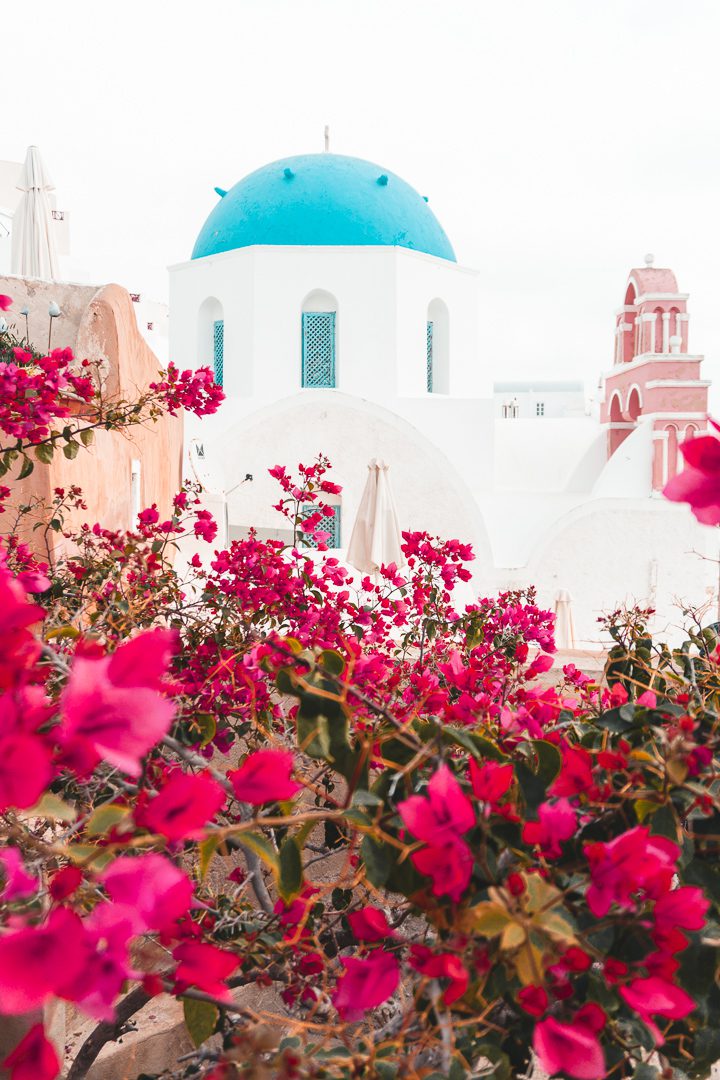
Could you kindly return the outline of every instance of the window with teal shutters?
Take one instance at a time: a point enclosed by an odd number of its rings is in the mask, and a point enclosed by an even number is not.
[[[433,329],[434,325],[432,321],[427,321],[426,328],[426,381],[427,391],[433,393]]]
[[[336,312],[303,312],[302,317],[302,387],[335,388]]]
[[[330,538],[325,541],[329,548],[339,548],[341,544],[341,506],[334,506],[329,508],[332,513],[324,516],[316,528],[321,531],[330,533]],[[301,516],[305,518],[317,512],[317,506],[311,503],[301,505]],[[318,542],[313,536],[303,535],[303,546],[318,548]]]
[[[213,359],[214,375],[215,381],[219,386],[223,386],[224,364],[224,320],[216,320],[213,324]]]

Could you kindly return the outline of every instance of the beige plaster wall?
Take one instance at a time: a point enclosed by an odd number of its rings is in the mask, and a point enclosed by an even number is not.
[[[181,418],[165,416],[156,422],[131,428],[125,433],[98,431],[93,447],[81,450],[73,462],[57,452],[50,466],[36,462],[32,475],[23,481],[5,479],[11,488],[10,511],[0,518],[0,533],[11,526],[14,505],[49,498],[55,487],[81,486],[88,509],[67,518],[71,527],[99,521],[109,529],[131,528],[131,471],[133,459],[141,462],[140,506],[157,503],[163,517],[169,513],[172,497],[179,488],[183,432]],[[102,391],[109,398],[138,396],[157,375],[160,364],[138,329],[133,305],[127,290],[113,284],[98,288],[0,276],[0,292],[11,296],[14,302],[7,319],[20,336],[25,336],[25,319],[17,313],[26,305],[29,309],[29,333],[31,342],[38,350],[47,350],[48,304],[55,299],[64,314],[53,322],[52,347],[71,347],[77,358],[102,362]],[[24,536],[42,551],[41,530],[32,533],[32,520],[28,520]]]

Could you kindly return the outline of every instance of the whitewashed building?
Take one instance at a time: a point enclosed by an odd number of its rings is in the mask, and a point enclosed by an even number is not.
[[[288,158],[263,166],[227,191],[218,188],[218,203],[202,227],[190,259],[170,269],[170,355],[181,368],[211,363],[229,398],[218,414],[188,429],[189,464],[206,485],[209,506],[226,518],[230,540],[255,525],[266,535],[283,536],[283,519],[272,508],[278,492],[267,471],[274,464],[294,465],[325,452],[343,489],[332,524],[333,543],[342,558],[364,485],[368,459],[378,457],[388,461],[402,528],[423,529],[473,542],[477,557],[473,585],[477,592],[535,582],[542,603],[552,606],[561,589],[573,595],[577,645],[592,646],[598,641],[597,616],[628,601],[657,607],[657,626],[673,638],[677,598],[697,605],[717,603],[716,567],[706,559],[715,545],[714,532],[696,524],[686,508],[664,502],[653,489],[653,421],[635,408],[632,418],[589,415],[579,383],[497,383],[495,359],[484,351],[481,327],[486,313],[474,270],[458,265],[451,244],[425,198],[389,170],[363,160],[327,153]],[[655,371],[631,348],[606,376],[612,385],[621,382],[618,363]],[[698,394],[700,357],[683,368]],[[648,266],[643,281],[670,272]],[[624,318],[644,318],[644,309],[632,309]]]

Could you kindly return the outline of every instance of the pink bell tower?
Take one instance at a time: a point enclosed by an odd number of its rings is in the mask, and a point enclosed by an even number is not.
[[[654,268],[654,256],[646,255],[644,268],[630,271],[623,307],[619,309],[616,321],[614,367],[604,377],[604,394],[599,417],[608,430],[608,456],[612,455],[643,419],[653,424],[652,488],[658,492],[682,466],[682,459],[678,452],[678,444],[706,427],[708,387],[710,383],[699,378],[703,356],[688,353],[688,294],[679,293],[675,275],[670,269]]]

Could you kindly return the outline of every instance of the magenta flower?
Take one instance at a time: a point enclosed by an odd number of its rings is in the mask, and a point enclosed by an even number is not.
[[[81,921],[75,913],[59,908],[52,912],[44,926],[24,927],[7,933],[0,937],[0,999],[3,1013],[17,1015],[39,1008],[53,995],[58,995],[63,984],[80,975],[86,960],[86,947],[85,932]]]
[[[448,895],[453,902],[458,902],[470,882],[473,864],[473,856],[466,842],[459,837],[448,839],[441,848],[431,845],[413,853],[411,857],[414,864],[419,871],[433,880],[432,893],[437,896]]]
[[[178,963],[175,975],[175,992],[180,993],[191,985],[215,997],[232,1001],[230,992],[224,980],[237,968],[239,961],[236,955],[203,942],[189,940],[183,942],[174,949],[173,956]]]
[[[365,1011],[377,1007],[389,998],[398,987],[400,976],[399,965],[394,955],[381,950],[375,950],[365,959],[343,958],[342,963],[345,968],[333,995],[333,1002],[342,1019],[352,1021],[360,1019]]]
[[[705,917],[710,904],[699,887],[685,886],[673,890],[662,896],[655,902],[654,915],[656,926],[660,931],[666,931],[678,927],[693,931],[701,930],[705,924]]]
[[[193,886],[188,877],[163,855],[152,853],[141,856],[122,856],[116,859],[100,877],[112,900],[129,912],[137,934],[148,930],[169,931],[173,929],[180,918],[186,914],[192,900]]]
[[[475,817],[472,805],[451,771],[446,765],[441,765],[430,780],[427,789],[427,798],[415,795],[399,803],[398,810],[405,825],[416,838],[436,846],[452,842],[475,825]]]
[[[177,643],[177,634],[171,630],[153,629],[142,633],[117,649],[114,654],[102,657],[76,656],[62,697],[63,715],[60,738],[69,754],[77,754],[88,765],[102,758],[134,777],[141,775],[141,758],[168,732],[175,714],[175,707],[163,694],[163,679]]]
[[[465,993],[468,987],[470,976],[460,957],[453,953],[433,954],[430,950],[417,945],[413,950],[411,965],[421,974],[431,979],[439,978],[448,979],[448,984],[443,993],[442,998],[444,1004],[449,1005],[460,999]]]
[[[7,311],[13,303],[12,298],[4,294],[0,294],[0,310]]]
[[[51,781],[53,774],[51,755],[49,750],[41,738],[35,735],[16,732],[0,739],[0,811],[13,807],[19,809],[25,809],[34,806]]]
[[[689,503],[692,511],[698,521],[710,525],[720,523],[720,440],[711,435],[702,435],[684,441],[679,448],[685,459],[686,468],[669,481],[662,493],[670,500]]]
[[[599,1039],[596,1026],[593,1022],[583,1022],[582,1009],[576,1015],[572,1024],[563,1023],[550,1016],[536,1025],[533,1040],[533,1047],[543,1068],[551,1075],[561,1073],[576,1080],[602,1080],[606,1072],[604,1052]]]
[[[229,771],[227,775],[233,786],[237,799],[257,806],[269,802],[289,800],[302,786],[291,779],[294,760],[292,752],[276,749],[259,750],[249,754],[238,769]]]
[[[642,889],[648,897],[655,898],[669,891],[680,850],[677,844],[660,836],[651,836],[647,827],[638,826],[605,843],[598,842],[586,845],[584,851],[590,865],[591,883],[587,891],[588,906],[595,916],[604,917],[614,903],[625,908],[634,908],[633,894]]]
[[[501,764],[495,761],[487,761],[480,765],[471,757],[469,764],[469,774],[473,793],[477,799],[491,806],[497,805],[512,785],[514,773],[512,764]]]
[[[193,526],[195,536],[204,540],[210,544],[215,538],[218,531],[218,526],[211,514],[205,510],[200,510],[196,512],[196,519]]]
[[[39,882],[37,878],[28,874],[25,870],[20,851],[15,847],[9,847],[0,851],[0,871],[4,879],[4,884],[0,894],[0,902],[8,902],[22,896],[32,895],[39,890]]]
[[[522,838],[525,843],[539,846],[546,858],[558,858],[561,854],[561,843],[573,836],[576,828],[576,812],[567,798],[560,798],[555,803],[545,802],[538,807],[538,822],[526,822],[522,831]]]
[[[656,976],[651,976],[646,978],[635,979],[626,986],[620,986],[619,991],[625,1002],[645,1020],[654,1014],[669,1019],[681,1019],[688,1015],[697,1007],[692,997],[669,980]]]
[[[224,806],[226,794],[221,785],[206,772],[191,774],[176,770],[171,775],[158,794],[143,809],[137,809],[134,816],[137,822],[150,831],[164,836],[171,841],[202,838],[205,824]]]
[[[60,1074],[60,1063],[54,1045],[46,1038],[42,1024],[37,1024],[32,1027],[17,1046],[1,1063],[2,1067],[10,1072],[10,1080],[54,1080]]]
[[[370,905],[348,915],[348,921],[356,939],[365,942],[375,942],[383,940],[392,935],[393,931],[388,922],[384,912]]]

